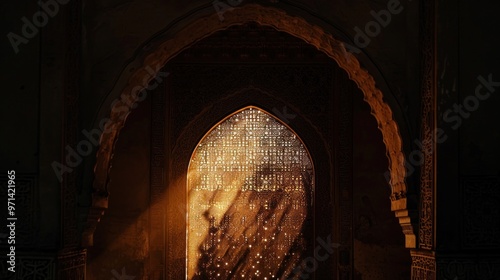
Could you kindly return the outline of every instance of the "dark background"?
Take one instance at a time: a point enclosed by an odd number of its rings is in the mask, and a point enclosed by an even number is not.
[[[444,113],[475,93],[479,76],[500,82],[500,72],[498,4],[493,1],[400,1],[403,11],[392,15],[390,22],[355,56],[376,81],[392,111],[399,128],[406,157],[419,148],[414,141],[422,138],[423,124],[429,122],[444,130],[448,139],[436,147],[435,160],[429,168],[434,171],[431,208],[422,207],[423,182],[419,166],[406,181],[411,199],[408,208],[417,240],[417,250],[404,249],[404,236],[391,209],[390,188],[383,176],[389,165],[382,136],[360,92],[353,96],[353,209],[354,279],[409,279],[411,270],[415,279],[499,279],[500,219],[500,162],[499,95],[497,90],[464,118],[457,130],[444,120]],[[36,1],[5,1],[0,4],[1,33],[0,52],[2,94],[0,116],[0,164],[2,188],[2,201],[6,201],[6,170],[15,170],[17,175],[16,201],[18,221],[16,250],[18,274],[6,272],[6,239],[1,239],[1,276],[10,279],[29,279],[35,275],[47,279],[81,279],[87,270],[87,279],[109,279],[124,272],[143,280],[151,269],[144,259],[157,258],[136,240],[128,240],[136,249],[122,247],[99,264],[95,271],[90,270],[91,250],[105,250],[112,247],[114,233],[104,230],[113,223],[105,213],[100,224],[88,225],[100,216],[100,210],[91,207],[97,148],[92,149],[61,184],[51,167],[54,161],[64,161],[66,145],[74,146],[86,137],[80,131],[97,128],[100,120],[110,115],[110,103],[119,96],[134,69],[143,64],[145,56],[159,44],[172,38],[190,22],[217,13],[211,1],[188,1],[134,0],[90,1],[75,0],[59,5],[59,10],[22,45],[16,55],[8,37],[9,32],[22,36],[23,16],[33,23],[33,15],[42,10]],[[254,3],[279,9],[317,25],[340,41],[356,46],[356,27],[363,29],[373,18],[372,13],[387,9],[388,1],[327,0],[317,1],[244,1],[238,8]],[[138,157],[149,155],[150,136],[139,137],[145,130],[148,100],[132,113],[116,145],[115,170],[111,169],[117,181],[136,186],[150,187],[148,169],[138,163]],[[126,207],[142,196],[145,205],[130,207],[148,208],[151,203],[146,193],[126,192],[120,197],[121,188],[109,193],[109,214],[114,202]],[[431,214],[433,229],[427,229],[434,239],[430,248],[419,246],[419,224],[423,212]],[[431,71],[433,101],[436,113],[432,120],[422,116],[422,108],[429,104],[424,99],[426,71]],[[96,236],[110,243],[99,243],[87,253],[83,234],[93,226],[97,227]],[[435,16],[427,16],[424,3],[436,4]],[[430,49],[426,48],[423,38],[430,34],[434,40]],[[136,225],[133,213],[123,222],[127,227]],[[119,254],[125,255],[123,262],[113,262]],[[138,228],[130,237],[149,231]],[[424,61],[431,61],[431,70],[423,68]],[[434,24],[436,34],[425,24],[430,22]],[[149,274],[152,280],[160,276]]]

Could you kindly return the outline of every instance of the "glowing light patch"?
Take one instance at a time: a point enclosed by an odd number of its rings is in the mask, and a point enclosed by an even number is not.
[[[309,155],[304,145],[294,132],[270,114],[255,107],[248,107],[226,118],[206,134],[193,153],[188,172],[188,184],[187,279],[231,279],[244,276],[245,279],[278,279],[287,274],[302,261],[300,257],[306,246],[303,227],[311,206],[314,188],[314,179],[313,166]]]

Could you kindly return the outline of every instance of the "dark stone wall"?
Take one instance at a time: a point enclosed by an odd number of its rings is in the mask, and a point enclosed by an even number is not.
[[[471,256],[487,252],[494,261],[498,247],[498,192],[500,131],[496,122],[500,119],[498,87],[465,118],[456,130],[453,126],[459,119],[444,119],[445,113],[474,94],[481,82],[477,77],[500,81],[497,63],[500,59],[497,49],[500,44],[495,3],[491,1],[458,2],[438,0],[438,126],[445,129],[449,139],[438,146],[438,179],[437,250],[449,256],[449,262],[459,262],[469,271],[477,270]],[[62,160],[62,136],[68,133],[63,127],[63,109],[66,75],[75,69],[68,62],[69,5],[60,5],[60,10],[24,44],[20,44],[17,55],[7,36],[11,31],[21,36],[25,16],[31,21],[34,14],[41,9],[35,1],[5,1],[0,4],[1,32],[0,48],[2,95],[0,154],[0,167],[4,170],[16,169],[27,191],[25,216],[31,215],[22,230],[33,233],[33,245],[25,248],[52,254],[47,259],[50,268],[43,277],[53,276],[54,254],[60,247],[60,184],[51,164]],[[79,85],[77,131],[93,129],[109,112],[109,103],[114,100],[113,90],[122,87],[129,75],[128,70],[138,64],[147,50],[146,42],[169,39],[188,22],[199,17],[216,12],[210,1],[170,2],[155,0],[116,1],[72,1],[82,4],[82,33],[73,35],[81,38],[81,72],[78,77]],[[410,129],[401,135],[411,142],[419,136],[420,110],[418,31],[419,25],[419,1],[400,0],[401,12],[391,15],[391,21],[376,34],[357,57],[376,79],[384,94],[396,96],[391,105],[401,106],[404,116],[402,120]],[[401,237],[389,238],[380,233],[385,226],[396,234],[397,225],[383,202],[388,192],[380,172],[385,172],[384,149],[366,107],[360,106],[355,119],[359,130],[355,133],[355,166],[359,172],[355,174],[356,190],[354,201],[356,207],[355,218],[358,228],[356,236],[357,263],[394,263],[396,258],[378,259],[378,251],[396,252]],[[262,4],[280,8],[292,14],[306,17],[341,39],[353,45],[357,35],[356,26],[363,30],[391,1],[305,1],[258,1]],[[133,154],[127,154],[123,149],[148,143],[143,139],[131,144],[134,133],[145,133],[141,125],[133,126],[140,111],[133,112],[119,141],[115,167],[112,171],[111,194],[124,191],[118,186],[134,184],[142,186],[147,184],[143,176],[147,171],[143,165],[126,166],[118,163],[132,161]],[[145,192],[137,209],[126,209],[126,202],[110,201],[110,208],[97,232],[110,240],[115,236],[105,224],[117,222],[124,229],[143,230],[143,225],[131,223],[145,208]],[[90,203],[94,157],[90,154],[78,168],[78,206],[83,208],[78,219],[86,220],[85,210]],[[126,210],[128,221],[113,221],[113,208]],[[100,240],[96,240],[96,250],[90,253],[111,259],[113,254],[107,255]],[[371,268],[358,265],[359,278],[367,279]],[[453,271],[442,277],[477,277]],[[143,252],[137,250],[134,257],[144,264]],[[91,265],[89,270],[94,275],[103,272]],[[143,158],[148,155],[145,150],[133,152]],[[139,274],[147,268],[139,265],[133,270]],[[413,143],[404,143],[410,151],[417,148]],[[365,144],[369,139],[378,139],[374,145]],[[128,176],[118,180],[118,171]],[[76,141],[85,139],[81,133]],[[131,198],[132,192],[124,196]]]
[[[21,28],[23,23],[20,19],[24,16],[31,15],[37,11],[37,3],[30,1],[18,1],[9,3],[2,3],[0,7],[0,15],[3,23],[0,27],[2,38],[0,44],[2,67],[0,81],[2,81],[2,104],[4,108],[0,113],[0,119],[2,130],[0,142],[0,165],[3,170],[14,169],[21,173],[37,173],[39,161],[37,136],[39,132],[38,119],[39,113],[40,71],[39,66],[41,61],[39,56],[40,42],[40,36],[35,36],[26,44],[21,44],[16,55],[6,35],[11,32],[21,34]],[[15,141],[16,145],[12,145]]]
[[[500,272],[497,268],[500,259],[498,253],[500,228],[498,199],[500,199],[500,164],[498,160],[499,152],[500,130],[497,123],[500,119],[499,105],[500,74],[498,63],[500,56],[496,50],[500,44],[498,36],[498,26],[495,22],[496,3],[489,1],[464,2],[440,1],[438,8],[438,47],[437,52],[438,74],[437,81],[438,104],[437,125],[446,133],[446,139],[437,145],[437,235],[436,250],[442,257],[438,262],[438,279],[447,279],[456,277],[460,279],[497,279]]]

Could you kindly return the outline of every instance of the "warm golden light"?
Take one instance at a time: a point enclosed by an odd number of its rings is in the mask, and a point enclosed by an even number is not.
[[[230,116],[214,127],[199,143],[193,154],[188,171],[188,184],[187,279],[277,279],[287,274],[300,262],[300,255],[306,246],[303,234],[303,225],[311,205],[314,186],[313,164],[304,145],[294,132],[270,114],[254,107],[248,107]]]

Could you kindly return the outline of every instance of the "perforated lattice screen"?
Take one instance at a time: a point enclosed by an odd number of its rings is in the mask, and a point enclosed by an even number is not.
[[[306,246],[304,223],[311,207],[314,187],[313,167],[308,153],[303,144],[293,131],[269,114],[257,108],[251,107],[242,110],[230,116],[214,127],[200,142],[193,154],[188,171],[188,227],[187,238],[188,248],[187,273],[189,279],[278,279],[290,273],[301,261],[301,255]]]

